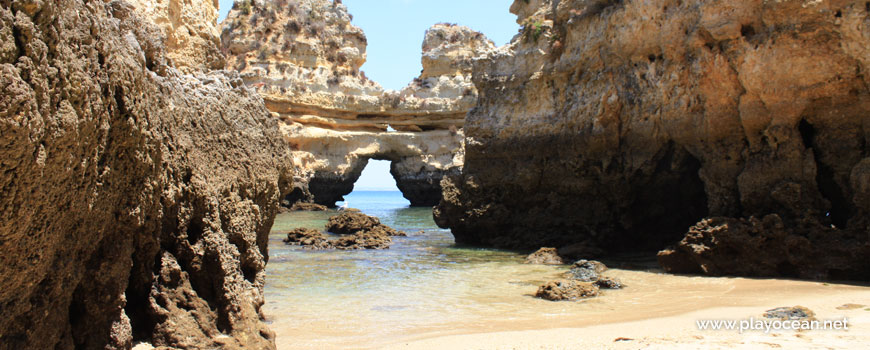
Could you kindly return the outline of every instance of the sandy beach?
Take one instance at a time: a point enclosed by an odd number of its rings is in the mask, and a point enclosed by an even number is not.
[[[870,289],[863,290],[853,287],[832,286],[833,293],[823,293],[809,292],[799,298],[779,299],[776,294],[765,290],[757,290],[758,298],[765,301],[752,306],[737,305],[728,307],[714,307],[667,317],[655,317],[637,321],[608,323],[585,327],[476,333],[427,338],[390,345],[388,349],[696,349],[700,348],[711,349],[844,349],[870,343],[870,295]],[[772,331],[766,335],[764,331],[746,331],[741,334],[736,330],[698,330],[696,320],[713,319],[746,319],[750,317],[760,318],[765,310],[776,307],[802,305],[814,311],[818,319],[847,317],[849,330]],[[861,304],[865,306],[847,310],[837,309],[847,304]]]

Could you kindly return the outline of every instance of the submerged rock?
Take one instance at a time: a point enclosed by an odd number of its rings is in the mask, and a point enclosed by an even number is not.
[[[544,247],[531,254],[526,258],[525,263],[530,264],[560,265],[565,263],[562,259],[555,248],[548,248]]]
[[[392,243],[392,239],[389,235],[383,234],[383,231],[371,230],[369,231],[362,231],[351,235],[347,235],[340,238],[333,242],[334,248],[342,250],[373,249],[388,249]]]
[[[567,301],[593,297],[599,295],[599,287],[591,283],[582,282],[571,279],[566,279],[548,282],[539,287],[535,295],[536,297],[552,301]]]
[[[299,245],[311,249],[328,249],[333,248],[333,244],[329,240],[322,232],[314,229],[302,228],[297,228],[288,232],[287,236],[284,240],[285,243],[291,245]]]

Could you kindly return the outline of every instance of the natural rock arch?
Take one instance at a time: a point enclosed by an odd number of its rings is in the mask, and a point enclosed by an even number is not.
[[[297,188],[287,201],[308,200],[330,206],[350,191],[368,159],[384,159],[392,161],[391,171],[400,189],[414,206],[433,206],[441,199],[440,181],[446,174],[459,174],[464,160],[464,135],[462,130],[467,112],[476,104],[478,96],[471,77],[473,59],[495,49],[495,45],[482,34],[465,27],[449,24],[438,24],[427,30],[423,44],[423,72],[401,91],[385,91],[381,86],[365,77],[360,68],[365,61],[367,40],[362,30],[352,25],[345,5],[328,0],[298,0],[293,7],[280,7],[273,3],[257,2],[250,8],[234,8],[223,23],[222,46],[227,55],[228,68],[239,71],[246,84],[259,92],[273,116],[281,120],[281,131],[293,154],[288,163],[299,172],[295,175]],[[390,127],[397,132],[387,132]]]
[[[410,201],[411,206],[435,206],[441,199],[441,187],[440,182],[445,176],[458,175],[461,170],[457,167],[446,169],[436,169],[418,161],[418,157],[412,156],[403,156],[395,152],[380,152],[368,155],[361,155],[351,160],[347,171],[339,173],[331,172],[315,172],[308,182],[309,195],[315,203],[334,207],[336,202],[344,200],[343,196],[350,194],[370,160],[381,160],[390,162],[390,173],[405,198]]]

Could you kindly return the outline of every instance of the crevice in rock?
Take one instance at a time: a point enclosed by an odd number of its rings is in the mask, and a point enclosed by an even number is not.
[[[835,180],[835,170],[823,162],[818,155],[817,151],[813,149],[816,141],[817,132],[815,127],[805,119],[801,119],[798,125],[798,130],[800,134],[804,145],[808,151],[812,153],[815,160],[817,169],[816,178],[816,182],[820,192],[824,198],[830,202],[830,208],[827,214],[833,225],[840,228],[845,228],[851,215],[851,203]]]

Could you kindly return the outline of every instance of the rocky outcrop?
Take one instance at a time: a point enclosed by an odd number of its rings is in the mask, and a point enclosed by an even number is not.
[[[596,285],[589,283],[585,283],[574,280],[557,280],[548,282],[538,288],[535,296],[539,298],[551,301],[571,301],[599,296],[599,289]]]
[[[262,100],[235,75],[221,71],[185,76],[172,66],[158,28],[139,18],[135,9],[124,1],[0,1],[0,153],[0,212],[0,349],[129,349],[134,342],[147,341],[160,348],[274,349],[273,333],[261,322],[268,235],[279,202],[290,182],[280,176],[291,172],[275,161],[286,156],[275,121],[270,118]]]
[[[329,218],[326,227],[327,231],[338,234],[347,235],[365,231],[377,231],[389,236],[403,236],[407,235],[403,231],[399,231],[381,223],[379,218],[356,212],[346,212],[341,214],[333,216]]]
[[[463,135],[461,130],[466,113],[476,102],[477,92],[470,80],[472,60],[495,47],[481,34],[464,27],[447,24],[436,25],[427,32],[423,45],[423,73],[402,91],[386,91],[359,70],[365,61],[367,40],[362,30],[352,25],[346,7],[337,1],[320,0],[274,1],[238,1],[223,24],[222,43],[229,67],[240,72],[246,83],[261,94],[273,115],[281,120],[284,138],[295,154],[288,161],[304,170],[298,181],[309,185],[299,193],[312,196],[316,203],[332,206],[350,192],[369,159],[392,161],[391,172],[399,188],[414,206],[432,206],[441,199],[440,181],[446,175],[457,175],[463,163]]]
[[[869,168],[866,117],[870,111],[869,52],[864,45],[870,37],[870,12],[863,1],[678,1],[518,0],[511,7],[523,29],[511,44],[475,62],[473,80],[480,93],[479,103],[469,114],[465,123],[466,151],[463,173],[442,183],[445,198],[435,210],[438,224],[451,228],[458,242],[520,248],[559,247],[580,243],[610,252],[658,250],[681,239],[690,226],[709,216],[714,227],[732,221],[736,228],[695,230],[667,262],[714,273],[869,279],[868,253]],[[772,241],[751,237],[753,224],[744,221],[776,214],[782,224]],[[777,249],[767,250],[751,246],[758,241]],[[747,258],[739,268],[725,260]]]
[[[540,286],[535,295],[536,297],[552,301],[568,301],[588,298],[600,295],[600,289],[620,289],[624,287],[619,280],[601,275],[608,269],[603,263],[597,261],[583,260],[578,260],[572,265],[570,270],[564,274],[565,278],[547,282]]]
[[[134,6],[139,14],[146,20],[157,25],[161,31],[166,49],[166,57],[170,64],[184,72],[192,72],[205,71],[216,69],[224,69],[226,63],[220,48],[220,39],[217,24],[219,4],[217,0],[164,0],[160,1],[148,0],[126,0]]]
[[[548,248],[544,247],[526,257],[525,263],[530,264],[560,265],[565,264],[564,260],[559,255],[556,248]]]
[[[331,243],[323,232],[314,229],[302,228],[296,228],[296,229],[289,231],[283,242],[289,245],[298,245],[310,249],[320,250],[323,249],[329,249],[333,247]]]

